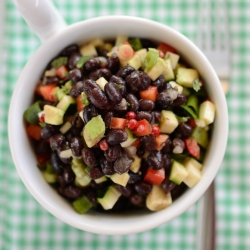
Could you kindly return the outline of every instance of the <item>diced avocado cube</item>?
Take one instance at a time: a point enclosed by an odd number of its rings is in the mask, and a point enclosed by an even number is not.
[[[199,119],[205,120],[203,121],[205,122],[207,126],[208,125],[214,122],[215,113],[216,109],[214,104],[210,101],[207,100],[202,103],[201,103],[199,111]]]
[[[188,173],[185,167],[180,163],[176,161],[173,161],[170,174],[169,179],[173,182],[179,185],[180,185],[183,180],[187,177]]]
[[[83,46],[80,48],[80,52],[82,56],[96,56],[98,55],[95,47],[93,44],[89,43],[90,44],[87,44]]]
[[[175,130],[178,125],[178,120],[175,115],[172,111],[162,110],[161,114],[160,127],[160,132],[162,133],[166,133],[170,134],[171,133]]]
[[[183,86],[182,86],[178,84],[174,81],[170,81],[169,83],[174,89],[176,86],[178,93],[178,94],[182,94],[183,92]]]
[[[83,214],[90,210],[93,206],[93,205],[87,197],[83,195],[84,196],[82,196],[78,198],[72,203],[74,208],[75,208],[75,209],[79,214]]]
[[[66,111],[70,105],[75,103],[75,99],[72,97],[68,95],[64,95],[63,97],[57,105],[57,108],[62,109],[60,110]]]
[[[89,185],[91,181],[91,179],[87,173],[85,171],[83,163],[79,161],[74,161],[77,159],[73,159],[71,167],[76,176],[75,183],[76,185],[81,187],[85,187]]]
[[[200,181],[201,177],[201,171],[191,164],[189,164],[185,166],[186,170],[188,174],[186,178],[182,181],[189,187],[192,188],[194,186]]]
[[[53,125],[59,125],[63,124],[63,120],[64,114],[65,112],[63,110],[53,106],[49,105],[45,105],[44,107],[44,111],[45,117],[44,115],[45,120],[45,124],[46,123]]]
[[[133,159],[133,161],[129,169],[134,173],[138,173],[141,166],[141,161],[143,160],[136,155],[134,155],[130,157],[134,158]]]
[[[171,63],[173,71],[175,69],[178,63],[180,56],[177,54],[169,51],[167,52],[166,52],[165,56],[166,58],[170,58]]]
[[[107,210],[112,209],[115,204],[121,195],[121,194],[114,186],[110,186],[106,192],[103,198],[97,198],[98,203],[100,203],[105,210]]]
[[[197,143],[204,148],[207,148],[208,142],[208,135],[207,131],[204,128],[197,126],[193,129],[192,135],[191,133],[191,137],[196,139]]]
[[[114,174],[110,176],[110,179],[115,183],[125,187],[127,184],[130,177],[130,175],[126,172],[122,174],[121,175],[117,173]]]
[[[183,86],[191,88],[193,87],[193,81],[199,77],[198,71],[195,69],[189,68],[185,68],[179,67],[177,71],[176,80],[177,83]]]
[[[105,176],[103,176],[97,179],[94,179],[94,180],[97,184],[107,181],[107,177]]]
[[[103,77],[100,77],[100,78],[96,80],[96,82],[100,87],[104,92],[104,89],[105,85],[109,82]]]
[[[152,68],[148,69],[146,67],[145,72],[148,74],[152,81],[155,81],[162,73],[163,75],[163,73],[167,66],[166,65],[166,64],[163,59],[158,57],[156,62]]]
[[[141,66],[141,62],[140,58],[137,54],[133,54],[135,55],[129,60],[127,64],[132,67],[136,69],[137,71]]]
[[[44,171],[43,174],[43,176],[46,181],[46,182],[50,183],[50,184],[58,182],[57,181],[57,174],[48,172],[46,171]]]
[[[164,73],[162,73],[165,78],[166,81],[169,81],[175,79],[175,77],[172,67],[171,63],[170,58],[165,58],[167,59],[164,59],[165,64],[165,68],[163,72]]]
[[[125,141],[119,144],[124,148],[129,147],[133,142],[137,140],[137,138],[134,138],[133,134],[131,130],[127,128],[125,128],[125,132],[127,133],[128,137],[129,138]]]
[[[56,93],[57,98],[60,102],[62,99],[64,95],[65,97],[65,94],[63,90],[59,88]]]
[[[160,185],[153,185],[151,190],[146,199],[146,206],[149,210],[154,211],[158,211],[163,209],[167,207],[172,203],[172,199],[171,194],[170,192],[166,193],[162,188]]]
[[[40,105],[41,101],[38,101],[36,102],[29,107],[24,113],[24,118],[28,123],[33,124],[37,124],[39,120],[38,117],[38,113],[42,111],[41,110]]]
[[[198,169],[199,170],[203,169],[202,168],[202,164],[193,158],[191,157],[186,158],[183,163],[183,164],[186,168],[190,165]]]
[[[85,126],[83,132],[83,136],[86,143],[89,148],[93,147],[97,143],[104,137],[105,129],[105,124],[100,114],[97,116],[92,118]]]

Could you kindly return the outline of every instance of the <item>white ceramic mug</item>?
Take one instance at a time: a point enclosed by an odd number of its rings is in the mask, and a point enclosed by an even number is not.
[[[16,168],[23,182],[31,193],[48,211],[61,220],[77,228],[94,233],[115,235],[135,233],[140,232],[154,228],[169,221],[184,212],[199,199],[209,186],[215,177],[223,158],[227,143],[228,129],[228,117],[226,100],[217,75],[208,61],[202,53],[192,42],[172,28],[156,22],[140,18],[123,16],[107,16],[83,21],[70,26],[67,26],[48,0],[14,0],[15,4],[27,22],[35,31],[43,42],[39,48],[29,60],[22,72],[15,87],[10,106],[8,127],[10,147]],[[23,113],[31,104],[35,87],[47,63],[65,47],[73,43],[83,43],[97,37],[106,38],[115,37],[119,34],[125,34],[131,36],[148,38],[159,42],[163,41],[176,48],[180,55],[189,62],[192,67],[198,70],[206,86],[209,96],[216,106],[217,110],[212,136],[206,155],[202,172],[203,176],[199,183],[194,187],[189,189],[166,209],[156,212],[138,212],[126,214],[102,214],[94,211],[83,215],[76,213],[70,204],[61,197],[48,185],[37,167],[36,159],[25,130],[23,119]]]

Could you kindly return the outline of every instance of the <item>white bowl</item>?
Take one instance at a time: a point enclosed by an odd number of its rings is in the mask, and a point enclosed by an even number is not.
[[[122,16],[106,16],[92,19],[77,23],[62,30],[43,43],[30,59],[23,70],[17,83],[12,98],[9,113],[9,121],[8,125],[9,139],[11,151],[16,168],[22,180],[35,199],[51,213],[58,218],[66,223],[80,229],[94,233],[115,235],[128,234],[140,232],[154,228],[167,222],[181,214],[185,211],[199,199],[214,179],[222,161],[227,142],[228,130],[228,118],[227,107],[225,97],[218,78],[211,65],[199,49],[189,40],[181,34],[169,27],[156,22],[139,18]],[[57,192],[47,184],[39,170],[36,166],[36,158],[26,133],[23,118],[23,113],[31,104],[35,87],[42,73],[48,62],[62,50],[66,46],[75,42],[83,43],[93,38],[99,37],[104,38],[114,38],[119,34],[125,34],[130,36],[148,38],[159,42],[163,41],[176,48],[182,57],[194,68],[198,70],[205,84],[209,97],[215,104],[217,109],[216,114],[211,141],[204,162],[204,167],[202,171],[203,176],[199,183],[194,187],[188,190],[171,205],[164,210],[152,213],[151,212],[120,214],[105,214],[96,212],[92,212],[82,215],[76,213],[70,204],[57,194]]]

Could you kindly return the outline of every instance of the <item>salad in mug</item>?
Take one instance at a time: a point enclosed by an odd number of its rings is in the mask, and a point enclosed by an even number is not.
[[[158,211],[165,208],[188,188],[195,186],[201,179],[202,162],[208,145],[215,116],[215,105],[208,97],[198,71],[190,67],[186,61],[181,58],[176,49],[163,42],[157,43],[147,39],[129,37],[121,35],[114,40],[107,41],[97,38],[83,45],[72,44],[63,49],[58,55],[49,62],[35,90],[34,103],[24,112],[27,134],[31,138],[38,166],[46,181],[56,189],[58,193],[70,202],[78,213],[85,213],[91,209],[106,211],[126,211],[130,209],[146,208],[152,211]]]

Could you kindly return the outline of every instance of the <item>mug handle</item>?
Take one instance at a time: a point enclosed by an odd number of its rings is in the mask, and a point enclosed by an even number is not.
[[[43,42],[52,36],[57,32],[62,29],[66,27],[66,24],[62,17],[54,6],[51,0],[12,0],[14,4],[21,14],[27,23],[35,32],[42,42]]]

